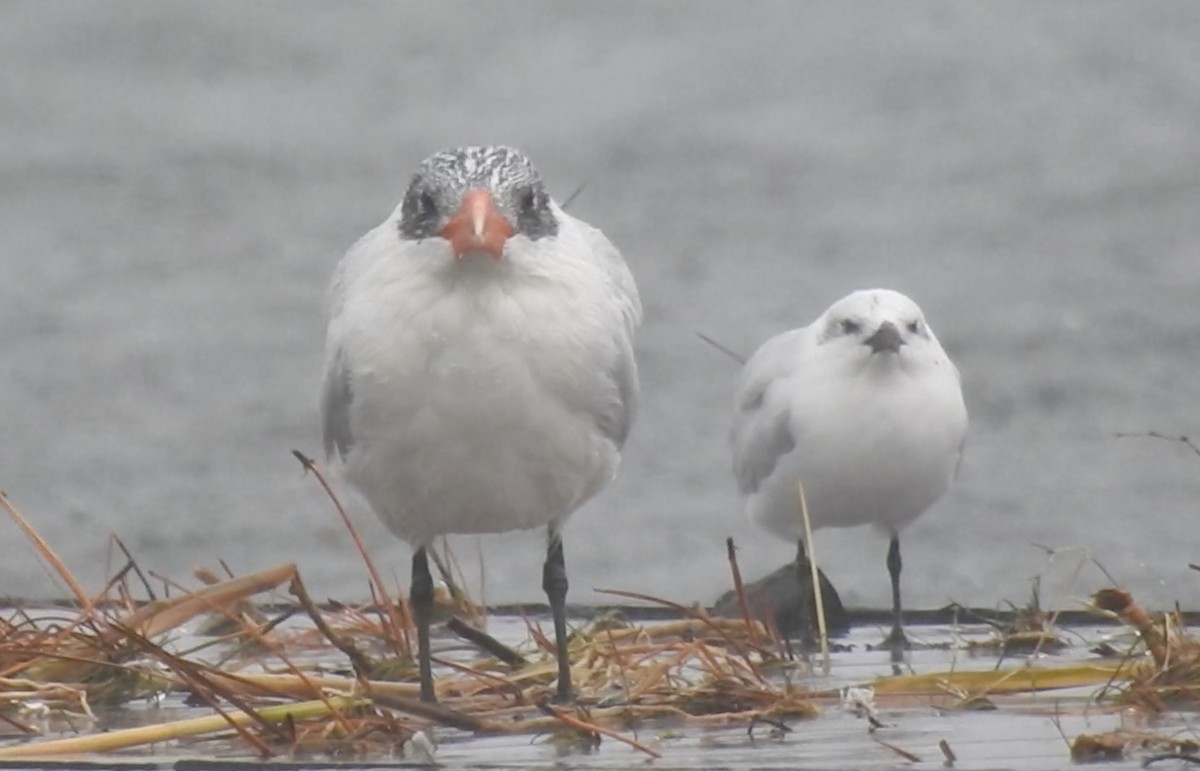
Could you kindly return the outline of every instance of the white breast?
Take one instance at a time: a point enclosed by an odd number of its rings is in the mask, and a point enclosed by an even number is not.
[[[402,256],[393,233],[371,234],[382,245],[372,257],[347,266],[343,280],[344,302],[330,329],[330,345],[341,345],[350,368],[352,448],[346,460],[346,475],[393,531],[417,546],[440,534],[494,532],[535,527],[562,520],[614,477],[620,449],[598,426],[598,416],[619,397],[609,374],[625,332],[619,299],[613,297],[607,276],[580,252],[582,247],[565,226],[556,241],[560,259],[546,267],[545,255],[531,255],[540,242],[511,243],[503,260],[472,256],[457,265],[436,240],[409,245]]]
[[[802,536],[798,483],[803,482],[807,507],[814,527],[848,527],[870,523],[895,534],[945,494],[955,472],[966,427],[966,414],[956,373],[946,360],[944,365],[923,368],[916,374],[889,366],[850,380],[797,376],[786,381],[791,400],[790,428],[796,447],[781,458],[773,472],[747,501],[748,517],[779,537],[795,540]]]

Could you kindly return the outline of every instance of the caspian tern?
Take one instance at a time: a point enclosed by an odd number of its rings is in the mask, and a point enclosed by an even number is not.
[[[553,614],[558,662],[557,701],[572,698],[564,609],[567,584],[560,529],[569,515],[613,480],[636,409],[639,385],[632,341],[642,313],[636,285],[619,252],[601,232],[565,212],[547,193],[540,175],[525,155],[509,147],[451,148],[420,163],[398,208],[345,253],[336,271],[330,293],[325,372],[321,406],[325,450],[391,531],[413,546],[411,602],[417,627],[422,700],[435,701],[428,649],[433,587],[425,550],[437,536],[455,533],[492,533],[546,526],[549,538],[542,582]]]
[[[764,343],[744,366],[736,390],[731,433],[734,471],[749,519],[775,535],[798,544],[798,563],[805,562],[800,500],[801,484],[813,528],[873,524],[891,537],[886,563],[891,578],[894,624],[886,642],[894,651],[908,645],[902,628],[899,532],[944,495],[956,472],[967,428],[967,417],[958,374],[917,306],[910,298],[890,289],[856,291],[832,305],[813,324],[781,334]]]

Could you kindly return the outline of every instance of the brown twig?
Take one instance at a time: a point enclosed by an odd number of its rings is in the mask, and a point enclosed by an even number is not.
[[[706,615],[686,606],[663,599],[640,593],[621,590],[605,589],[596,589],[597,592],[657,603],[673,608],[705,624],[708,628],[719,636],[742,657],[750,669],[761,682],[766,683],[765,679],[758,670],[745,647],[732,638]],[[768,653],[760,644],[752,646],[761,654]]]
[[[1114,613],[1125,622],[1137,629],[1159,668],[1166,667],[1168,660],[1168,650],[1166,638],[1150,616],[1142,607],[1135,603],[1129,593],[1119,588],[1110,588],[1097,591],[1093,596],[1093,603],[1102,610]]]
[[[743,581],[737,561],[735,544],[733,537],[727,537],[726,542],[728,559],[740,612],[749,629],[751,641],[756,644],[760,643],[757,629],[750,614]]]
[[[402,656],[411,656],[411,645],[408,633],[409,623],[407,616],[402,620],[397,616],[396,605],[392,602],[384,584],[368,553],[362,540],[346,510],[328,482],[313,460],[297,450],[292,450],[293,454],[307,472],[313,474],[340,516],[364,562],[371,580],[384,608],[385,616],[399,638],[389,635],[389,640],[400,640],[404,649],[396,648],[396,654]]]
[[[293,583],[299,581],[299,572],[291,564],[244,577],[234,578],[179,598],[171,603],[185,608],[193,608],[192,613],[205,610],[236,619],[234,613],[228,610],[228,596],[244,597],[248,590],[260,591],[264,588],[277,586],[283,578],[290,576]],[[186,675],[210,688],[256,720],[261,721],[254,710],[228,689],[215,685],[211,675],[215,674],[238,680],[236,675],[193,663],[168,653],[149,642],[149,635],[133,637],[136,626],[131,623],[126,627],[113,624],[114,628],[122,632],[126,638],[136,641],[144,640],[143,648],[155,654],[160,658],[169,657],[168,666],[173,662],[190,667],[187,671],[175,668],[182,676]],[[297,678],[309,684],[310,692],[323,702],[344,730],[349,733],[350,727],[325,692],[308,681],[308,675],[297,667],[287,656],[267,639],[265,631],[243,623],[243,630],[255,639],[258,644],[278,658]],[[308,597],[301,582],[303,597]],[[324,622],[314,617],[314,624]],[[144,626],[151,627],[147,619]],[[131,619],[138,618],[137,613]]]
[[[122,628],[126,639],[168,667],[215,712],[226,720],[233,729],[248,743],[256,748],[262,757],[270,757],[274,754],[261,740],[231,718],[209,694],[215,694],[225,699],[251,718],[270,733],[277,733],[278,729],[273,723],[265,720],[243,699],[229,689],[216,683],[204,674],[202,666],[169,653],[145,638],[131,627]]]
[[[65,583],[81,607],[85,615],[90,617],[94,611],[94,606],[91,599],[86,593],[70,571],[49,545],[12,504],[4,493],[0,490],[0,508],[7,512],[17,526],[34,545],[41,556],[54,570]]]
[[[490,673],[453,660],[431,657],[431,661],[439,666],[459,672],[480,683],[483,689],[493,687],[502,692],[510,693],[518,704],[527,702],[519,684],[506,677]],[[466,685],[460,681],[440,681],[434,684],[438,691],[454,692],[454,686],[461,686]],[[460,693],[465,689],[459,687]]]
[[[351,642],[344,639],[330,628],[308,594],[298,572],[293,578],[288,589],[297,597],[300,604],[321,634],[349,659],[358,678],[362,682],[368,681],[372,670],[371,664],[365,655]]]
[[[539,709],[576,731],[586,732],[605,736],[626,744],[654,758],[662,758],[661,754],[640,742],[617,732],[582,720],[550,704],[550,697],[547,695],[537,702]]]
[[[456,616],[452,616],[445,624],[450,631],[511,667],[518,668],[528,665],[528,661],[519,653],[487,633],[469,624]]]
[[[913,763],[921,763],[920,757],[915,754],[904,749],[894,744],[882,740],[876,737],[872,737],[873,741],[882,746],[890,750],[902,758]]]
[[[115,533],[110,536],[112,541],[125,556],[129,567],[138,577],[147,593],[148,599],[152,601],[158,599],[150,585],[147,577],[131,553],[120,538]]]
[[[438,703],[430,703],[411,698],[376,692],[370,696],[373,703],[423,718],[430,721],[462,730],[478,733],[508,733],[512,730],[510,726],[498,724],[492,721],[459,711]]]
[[[287,563],[193,591],[183,590],[186,594],[173,598],[147,603],[122,621],[123,625],[136,629],[147,638],[153,638],[185,623],[201,613],[209,612],[226,613],[225,609],[248,596],[272,589],[289,580],[296,574],[295,564]],[[164,579],[164,585],[173,585]]]

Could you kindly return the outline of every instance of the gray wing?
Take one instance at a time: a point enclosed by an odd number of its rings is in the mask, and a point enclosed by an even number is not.
[[[627,339],[622,340],[621,350],[609,375],[616,388],[616,398],[597,418],[597,423],[603,434],[607,437],[620,449],[624,445],[636,414],[639,391],[637,367],[632,348]]]
[[[593,256],[603,269],[617,298],[624,328],[618,342],[619,350],[608,374],[616,388],[616,399],[606,406],[597,419],[600,430],[620,448],[624,446],[636,413],[639,394],[638,372],[632,344],[633,336],[642,319],[642,308],[638,291],[632,275],[619,251],[600,230],[566,213],[555,205],[556,215],[564,222],[570,221],[580,232],[590,247]]]
[[[792,417],[785,379],[796,367],[798,348],[806,343],[805,329],[788,332],[771,339],[756,352],[743,368],[736,392],[731,433],[733,456],[733,470],[741,494],[757,493],[763,481],[771,475],[781,458],[796,449],[796,439],[792,429]]]
[[[332,459],[335,451],[343,461],[354,443],[350,422],[350,410],[353,398],[351,373],[344,350],[340,343],[341,317],[345,307],[349,281],[374,259],[373,252],[380,240],[394,237],[393,220],[397,216],[394,212],[392,217],[363,236],[339,260],[329,287],[326,300],[328,324],[326,344],[326,366],[320,400],[320,416],[326,459]]]
[[[335,451],[343,461],[353,444],[350,422],[350,408],[353,396],[349,369],[347,368],[343,352],[339,348],[330,359],[325,375],[321,398],[321,417],[323,436],[323,444],[327,459],[331,459]]]
[[[791,413],[785,399],[775,398],[764,402],[756,409],[735,416],[735,421],[742,424],[734,431],[734,472],[740,493],[749,494],[757,492],[763,481],[771,475],[781,458],[795,449],[796,443],[791,428]]]
[[[632,275],[619,251],[600,230],[566,213],[555,204],[555,211],[560,220],[565,222],[569,220],[579,229],[584,239],[589,245],[596,260],[603,268],[622,305],[621,311],[628,335],[631,336],[642,321],[642,308],[638,291]]]

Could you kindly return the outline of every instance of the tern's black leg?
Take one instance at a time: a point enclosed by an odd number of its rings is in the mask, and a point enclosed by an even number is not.
[[[425,547],[420,547],[412,555],[412,579],[410,591],[410,601],[417,629],[421,700],[428,703],[436,703],[437,699],[433,686],[430,655],[430,623],[433,606],[433,581],[429,569]]]
[[[895,652],[905,650],[909,645],[903,629],[902,610],[900,588],[900,577],[902,565],[898,535],[892,535],[887,556],[887,568],[891,579],[894,621],[892,630],[883,643]]]
[[[556,655],[558,666],[558,680],[555,701],[559,703],[569,703],[573,697],[565,615],[565,600],[568,588],[568,581],[565,568],[562,539],[556,528],[549,528],[547,556],[544,564],[543,577],[543,588],[548,598],[552,614],[555,632]]]

